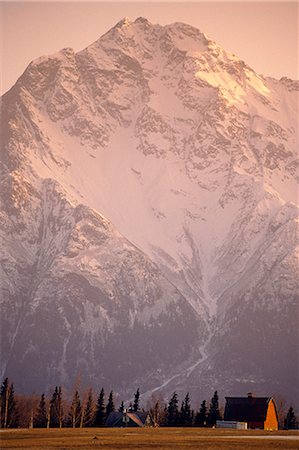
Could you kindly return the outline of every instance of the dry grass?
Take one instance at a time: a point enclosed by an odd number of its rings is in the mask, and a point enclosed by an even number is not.
[[[278,449],[282,450],[299,449],[299,433],[282,431],[276,432],[227,430],[188,428],[174,428],[140,429],[135,428],[121,429],[95,429],[49,429],[17,430],[1,431],[0,436],[1,449],[35,449],[47,450],[58,449],[64,450],[81,449],[108,449],[115,450],[122,449],[139,450],[160,449],[171,450],[178,449],[233,450],[237,449],[256,450]],[[246,439],[241,436],[256,436]],[[269,436],[269,439],[261,439],[262,436]],[[284,438],[279,440],[275,437],[280,436]],[[288,437],[297,436],[296,440]]]

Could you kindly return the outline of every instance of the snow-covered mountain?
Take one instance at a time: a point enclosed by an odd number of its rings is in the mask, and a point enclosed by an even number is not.
[[[148,396],[153,392],[189,391],[200,398],[218,389],[221,394],[243,394],[249,390],[266,395],[278,394],[292,399],[298,393],[298,344],[297,201],[298,83],[286,78],[279,80],[261,77],[234,55],[224,50],[198,30],[188,25],[177,23],[162,27],[139,17],[133,22],[126,18],[79,54],[68,48],[32,62],[11,90],[2,97],[1,118],[1,349],[1,375],[7,374],[24,391],[41,391],[55,384],[70,386],[79,375],[83,384],[116,389],[123,398],[129,398],[137,386]]]

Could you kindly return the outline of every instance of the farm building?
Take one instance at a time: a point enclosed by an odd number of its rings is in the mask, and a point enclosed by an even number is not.
[[[250,392],[247,397],[226,397],[226,403],[224,417],[224,421],[230,421],[247,422],[249,429],[278,430],[278,419],[276,407],[274,400],[270,397],[254,397]]]
[[[123,411],[125,412],[111,412],[108,417],[106,421],[106,426],[111,427],[139,427],[154,426],[154,423],[149,413],[147,412],[143,412],[139,411],[135,412],[129,412]]]
[[[247,429],[247,422],[232,421],[218,420],[216,422],[216,428],[235,429],[243,429],[241,430]]]

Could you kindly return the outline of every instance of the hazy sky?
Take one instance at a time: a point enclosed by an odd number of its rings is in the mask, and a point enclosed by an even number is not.
[[[77,51],[82,49],[97,39],[123,17],[127,16],[133,20],[142,15],[152,22],[163,25],[178,21],[194,25],[226,49],[236,54],[259,73],[276,77],[287,76],[298,80],[298,2],[248,2],[211,2],[174,2],[166,1],[162,3],[153,0],[149,2],[141,1],[137,3],[123,1],[119,2],[14,2],[8,1],[0,3],[1,57],[2,94],[10,88],[32,60],[42,55],[53,53],[65,47],[72,47]]]

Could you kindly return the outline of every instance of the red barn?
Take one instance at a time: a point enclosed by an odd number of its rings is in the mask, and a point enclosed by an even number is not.
[[[247,397],[226,397],[226,403],[224,417],[224,421],[232,421],[247,422],[249,429],[278,430],[278,419],[276,406],[272,397],[254,397],[250,392]]]

